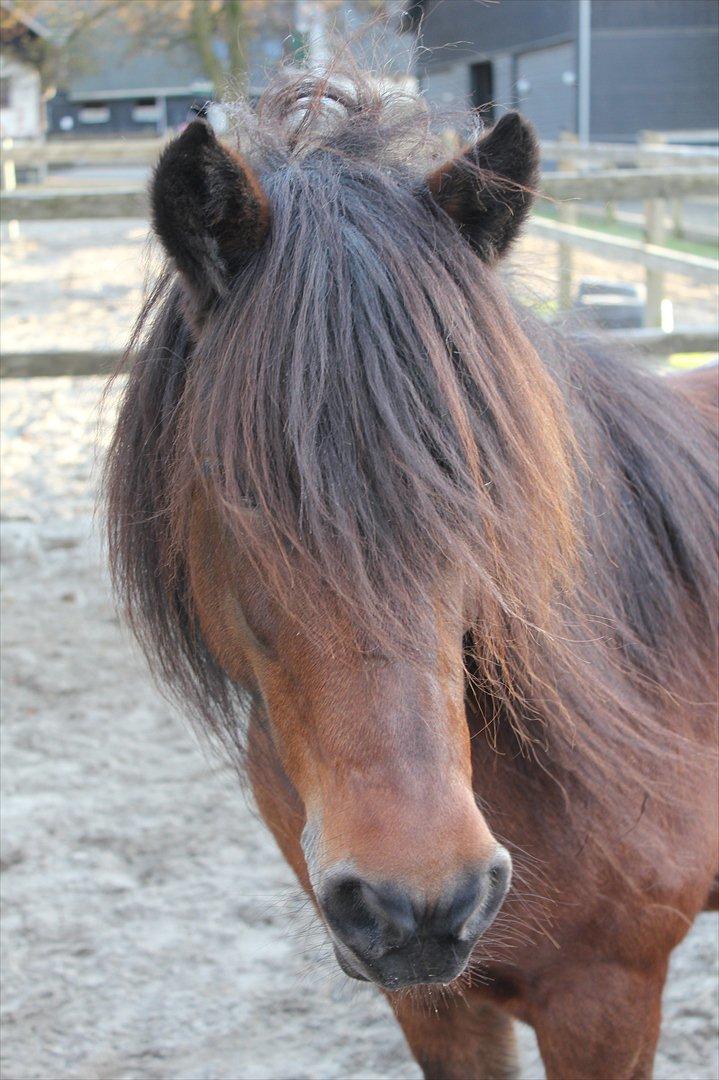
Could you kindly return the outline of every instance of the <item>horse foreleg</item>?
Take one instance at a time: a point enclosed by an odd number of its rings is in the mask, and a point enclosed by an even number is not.
[[[471,992],[465,996],[456,995],[436,1002],[421,997],[390,995],[390,1002],[412,1052],[423,1072],[425,1080],[515,1080],[519,1075],[518,1057],[512,1019]]]
[[[557,970],[551,977],[542,980],[531,1011],[531,1020],[535,1029],[548,1080],[637,1080],[651,1080],[661,1017],[661,996],[667,968],[651,971],[629,970],[616,965],[595,963]]]

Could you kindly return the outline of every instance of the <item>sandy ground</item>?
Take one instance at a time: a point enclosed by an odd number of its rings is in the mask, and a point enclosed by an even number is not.
[[[349,982],[337,971],[294,881],[228,768],[201,749],[179,715],[162,700],[113,612],[100,548],[93,526],[96,446],[102,451],[107,428],[96,429],[102,379],[6,380],[0,388],[3,410],[3,757],[2,872],[3,1078],[82,1078],[192,1080],[235,1078],[416,1078],[419,1074],[384,1001],[370,989]],[[139,261],[146,232],[141,222],[24,226],[21,242],[4,246],[4,349],[101,348],[121,344],[140,297]],[[705,914],[675,955],[667,990],[663,1032],[656,1074],[659,1080],[714,1080],[717,1076],[717,922]],[[525,1078],[541,1077],[533,1035],[521,1029]]]
[[[411,1078],[419,1075],[383,999],[340,975],[274,843],[247,804],[231,771],[202,750],[179,716],[161,699],[113,612],[102,557],[92,520],[97,409],[102,379],[6,380],[3,385],[3,665],[4,757],[3,868],[4,1078],[14,1080],[33,1077],[122,1078]],[[709,1080],[717,1076],[716,924],[706,914],[677,953],[668,987],[658,1078]],[[532,1034],[521,1031],[526,1077],[541,1076]]]

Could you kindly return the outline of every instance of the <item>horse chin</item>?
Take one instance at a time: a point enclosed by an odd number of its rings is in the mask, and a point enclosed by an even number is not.
[[[361,962],[344,946],[333,940],[333,947],[336,959],[343,973],[354,980],[372,983],[387,992],[398,991],[411,987],[424,988],[428,990],[437,987],[450,990],[465,972],[468,960],[463,963],[460,969],[451,973],[447,972],[441,976],[425,975],[419,978],[409,974],[390,976],[384,979],[367,971],[363,971]]]

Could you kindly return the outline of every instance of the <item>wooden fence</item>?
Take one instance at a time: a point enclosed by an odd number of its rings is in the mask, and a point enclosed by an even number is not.
[[[566,136],[558,140],[542,142],[542,156],[545,161],[563,161],[570,158],[577,163],[591,167],[627,166],[635,168],[716,167],[719,163],[719,149],[713,147],[666,144],[665,137],[655,133],[645,132],[638,143],[616,144],[597,143],[581,144],[573,137]],[[42,142],[19,142],[6,139],[3,143],[4,156],[18,167],[43,167],[55,165],[152,165],[168,138],[149,137],[90,139],[68,138]]]
[[[605,169],[614,166],[659,169],[685,166],[696,167],[716,167],[719,163],[719,150],[715,147],[668,145],[653,133],[646,132],[639,143],[616,144],[596,143],[581,144],[574,138],[564,138],[554,141],[543,141],[542,146],[543,161],[557,162],[566,160],[569,155],[575,163],[588,167]]]
[[[667,247],[665,223],[669,207],[689,198],[717,197],[717,150],[694,147],[671,147],[649,140],[639,145],[579,144],[569,138],[544,145],[545,157],[558,163],[561,171],[544,173],[537,213],[530,223],[531,232],[556,242],[558,255],[558,310],[569,310],[573,301],[573,253],[578,250],[591,252],[609,260],[639,264],[644,268],[647,294],[646,319],[648,327],[660,327],[665,274],[678,274],[702,285],[719,282],[719,261]],[[6,147],[3,165],[4,189],[0,197],[0,219],[5,221],[74,220],[93,218],[147,218],[148,205],[144,186],[130,184],[85,188],[79,186],[15,185],[15,168],[77,165],[150,166],[167,140],[134,138],[99,141],[68,140]],[[636,240],[577,225],[578,213],[581,203],[609,204],[638,199],[644,206],[644,239]]]
[[[154,137],[141,138],[114,138],[86,140],[80,139],[61,139],[43,142],[18,142],[7,139],[3,141],[3,156],[6,161],[12,161],[16,168],[42,168],[50,166],[75,165],[87,166],[94,165],[151,165],[156,161],[160,151],[168,140]]]
[[[595,173],[545,173],[541,183],[541,195],[559,205],[566,204],[573,208],[582,200],[654,199],[665,200],[672,198],[717,194],[717,170],[709,168],[685,169],[675,168],[661,171],[642,170],[630,171],[618,170]],[[0,195],[0,210],[3,220],[40,220],[94,218],[145,217],[147,212],[145,186],[116,184],[110,187],[90,188],[67,186],[62,188],[28,185],[5,191]]]
[[[617,261],[643,265],[646,291],[645,321],[648,326],[661,326],[666,272],[678,273],[698,283],[719,284],[719,264],[716,259],[674,251],[667,247],[667,222],[671,220],[674,236],[684,237],[683,206],[686,198],[718,197],[719,150],[715,147],[670,146],[662,134],[646,132],[638,144],[580,144],[574,135],[566,135],[554,143],[543,144],[544,158],[556,162],[559,172],[544,174],[543,191],[557,199],[557,222],[533,218],[533,230],[558,242],[558,306],[561,312],[571,308],[573,297],[573,253],[577,248]],[[603,216],[610,222],[617,221],[617,202],[638,200],[643,203],[642,242],[577,226],[579,198],[591,207],[591,216]]]
[[[108,375],[117,370],[123,357],[121,351],[76,350],[27,351],[0,353],[0,378],[25,377]],[[676,327],[670,334],[655,328],[642,328],[630,330],[602,331],[601,335],[582,333],[575,334],[575,340],[609,342],[647,357],[654,362],[677,352],[702,354],[719,352],[719,330],[714,326]]]

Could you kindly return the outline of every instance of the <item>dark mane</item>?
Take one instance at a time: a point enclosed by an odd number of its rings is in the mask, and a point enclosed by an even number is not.
[[[381,94],[361,80],[348,81],[330,98],[306,79],[269,87],[253,117],[242,107],[243,148],[271,202],[271,238],[236,276],[229,299],[197,334],[188,329],[182,286],[170,266],[145,305],[127,352],[133,361],[107,466],[109,547],[115,582],[152,663],[181,699],[232,748],[238,747],[243,688],[233,686],[211,658],[197,626],[187,584],[188,513],[192,495],[201,490],[220,511],[236,544],[248,544],[253,516],[259,514],[275,539],[255,554],[278,597],[318,581],[357,625],[361,639],[390,654],[410,649],[412,604],[432,592],[440,565],[464,566],[477,588],[476,621],[468,642],[472,683],[514,738],[608,806],[607,777],[642,795],[651,789],[651,756],[680,748],[662,719],[669,694],[696,701],[697,723],[706,723],[712,688],[700,683],[716,607],[714,442],[688,403],[663,380],[617,360],[573,348],[510,303],[495,271],[482,263],[447,217],[424,205],[421,178],[440,155],[421,102],[401,94]],[[696,666],[689,670],[677,642],[695,641]]]

